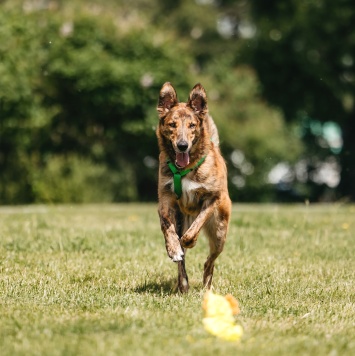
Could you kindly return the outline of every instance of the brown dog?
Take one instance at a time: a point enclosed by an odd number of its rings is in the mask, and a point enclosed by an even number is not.
[[[177,98],[176,91],[170,83],[165,83],[161,89],[157,108],[160,120],[159,125],[156,132],[160,151],[159,160],[159,178],[158,191],[161,228],[165,238],[167,254],[173,261],[178,263],[178,287],[181,292],[187,292],[189,287],[184,258],[185,249],[194,247],[197,241],[198,235],[202,227],[209,240],[210,253],[204,265],[204,271],[203,282],[205,287],[211,288],[212,279],[215,261],[223,249],[226,238],[231,210],[231,202],[228,194],[226,166],[220,152],[217,128],[208,113],[206,92],[200,84],[195,85],[191,92],[187,103],[179,103]]]

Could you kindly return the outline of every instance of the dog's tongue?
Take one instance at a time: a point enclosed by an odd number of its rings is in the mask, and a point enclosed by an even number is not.
[[[176,153],[176,163],[179,167],[183,168],[187,166],[189,163],[189,154],[187,153]]]

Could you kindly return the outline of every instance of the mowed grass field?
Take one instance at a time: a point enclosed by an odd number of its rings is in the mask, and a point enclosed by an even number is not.
[[[355,206],[327,205],[302,206],[250,205],[235,205],[226,247],[216,264],[214,283],[214,292],[222,294],[231,293],[240,301],[241,313],[238,319],[245,331],[240,343],[222,341],[206,333],[202,324],[202,268],[208,252],[206,239],[201,235],[195,248],[188,251],[186,263],[190,281],[190,291],[187,296],[174,292],[177,266],[167,258],[158,219],[156,205],[125,205],[44,206],[0,207],[0,355],[331,355],[355,355]]]

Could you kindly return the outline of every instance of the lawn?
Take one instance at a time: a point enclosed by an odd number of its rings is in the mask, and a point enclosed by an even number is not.
[[[206,239],[201,235],[195,248],[188,252],[186,261],[190,282],[189,295],[180,295],[174,291],[177,269],[175,264],[168,259],[159,225],[156,205],[121,205],[45,206],[0,207],[0,355],[253,355],[355,355],[355,206],[339,205],[280,206],[274,205],[235,205],[225,251],[218,259],[215,270],[214,291],[221,294],[231,293],[240,301],[241,313],[238,319],[244,329],[244,336],[239,344],[215,339],[203,329],[201,304],[204,292],[202,288],[202,268],[208,252]]]

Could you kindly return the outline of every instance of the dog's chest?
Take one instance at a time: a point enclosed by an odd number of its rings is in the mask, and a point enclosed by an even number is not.
[[[204,191],[204,186],[201,182],[197,182],[187,177],[183,177],[181,181],[182,193],[181,197],[179,199],[179,205],[193,210],[199,207],[200,205],[200,200],[203,189]],[[171,188],[173,192],[174,190],[174,183],[172,182]]]
[[[181,184],[182,182],[182,190],[183,194],[194,194],[196,190],[203,188],[203,184],[200,183],[190,179],[186,177],[187,178],[183,178]]]

